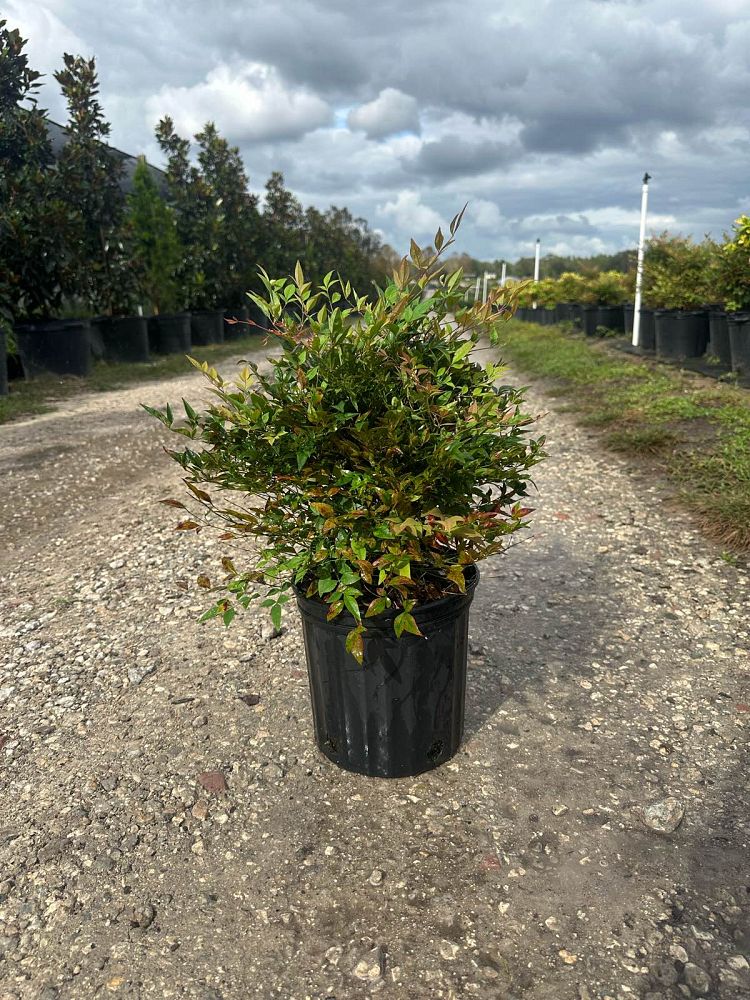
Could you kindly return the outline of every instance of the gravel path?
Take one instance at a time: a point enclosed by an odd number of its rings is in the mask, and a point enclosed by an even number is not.
[[[169,436],[136,405],[198,394],[199,375],[67,402],[56,413],[0,428],[2,547],[0,551],[0,1000],[107,997],[230,1000],[250,998],[503,998],[507,1000],[676,1000],[689,997],[746,998],[750,993],[750,868],[747,736],[750,719],[748,574],[703,540],[658,484],[599,447],[535,387],[534,407],[554,407],[544,419],[551,457],[538,471],[540,501],[533,536],[486,566],[473,610],[466,741],[455,761],[420,778],[387,782],[341,773],[314,750],[302,642],[295,612],[275,638],[263,617],[248,613],[228,630],[195,622],[205,604],[193,583],[198,572],[213,573],[224,550],[212,537],[175,534],[173,512],[153,501],[180,494],[179,469],[159,449]]]

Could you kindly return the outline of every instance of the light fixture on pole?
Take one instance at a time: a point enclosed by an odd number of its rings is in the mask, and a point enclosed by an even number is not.
[[[648,195],[648,183],[651,176],[645,172],[642,184],[642,194],[640,228],[637,260],[636,281],[632,337],[632,346],[638,347],[640,342],[640,320],[643,273]]]

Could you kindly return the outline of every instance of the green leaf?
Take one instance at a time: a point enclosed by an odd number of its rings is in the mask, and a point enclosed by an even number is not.
[[[350,653],[360,665],[362,665],[364,656],[363,627],[360,625],[347,634],[345,642],[346,651]]]
[[[236,611],[230,607],[224,612],[223,616],[223,621],[225,626],[229,626],[234,618],[236,617]]]
[[[337,586],[337,582],[330,578],[319,580],[317,588],[319,596],[323,597],[335,590]]]
[[[271,608],[271,619],[273,624],[276,629],[279,629],[281,625],[282,611],[282,607],[278,604],[274,604]]]
[[[381,596],[381,597],[376,598],[370,603],[364,617],[372,617],[383,613],[387,608],[388,602],[386,597]]]
[[[474,347],[474,343],[471,340],[467,341],[458,348],[453,357],[452,364],[455,365],[468,355]]]
[[[361,614],[355,595],[350,591],[344,592],[343,600],[345,607],[356,620],[360,622]]]
[[[449,567],[446,573],[447,578],[457,586],[461,593],[465,593],[466,589],[464,573],[461,567],[457,565]]]
[[[411,614],[407,612],[403,612],[394,619],[394,632],[399,639],[404,632],[408,632],[418,636],[422,635],[415,620]]]

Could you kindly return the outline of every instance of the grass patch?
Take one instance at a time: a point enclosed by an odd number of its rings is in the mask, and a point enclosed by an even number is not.
[[[511,321],[502,354],[519,370],[546,379],[552,394],[559,397],[574,396],[574,402],[560,406],[585,426],[601,429],[603,444],[646,462],[666,475],[676,488],[683,503],[696,515],[705,531],[732,551],[750,551],[750,392],[644,359],[618,354],[605,340],[592,340],[556,326],[547,327]]]
[[[96,362],[88,378],[48,375],[27,381],[11,381],[9,396],[0,397],[0,423],[31,416],[53,410],[59,401],[84,393],[116,390],[134,384],[187,375],[192,369],[183,354],[162,356],[154,356],[150,363],[122,363]],[[255,352],[263,345],[264,338],[258,335],[251,335],[244,338],[220,344],[193,347],[190,354],[197,359],[215,364],[246,351]]]

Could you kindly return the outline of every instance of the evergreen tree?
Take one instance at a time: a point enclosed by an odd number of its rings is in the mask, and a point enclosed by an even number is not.
[[[24,48],[26,44],[17,29],[8,29],[6,20],[0,20],[0,199],[0,321],[11,327],[15,321],[31,318],[47,318],[59,308],[61,297],[61,264],[66,228],[65,211],[57,195],[56,173],[51,145],[48,136],[46,112],[38,107],[36,97],[41,74],[29,67]]]
[[[125,198],[122,188],[123,163],[121,157],[105,143],[110,131],[98,99],[99,86],[95,61],[65,53],[64,68],[54,74],[68,105],[69,118],[67,127],[68,137],[59,158],[58,167],[60,197],[65,202],[69,218],[66,261],[65,291],[96,311],[123,312],[131,308],[135,288],[132,271],[122,240],[121,225],[125,207]]]
[[[147,301],[152,311],[158,313],[178,309],[180,299],[177,274],[182,258],[182,248],[179,242],[174,214],[160,194],[143,156],[140,156],[133,177],[133,189],[127,199],[126,232],[127,244],[133,255],[141,294]]]

